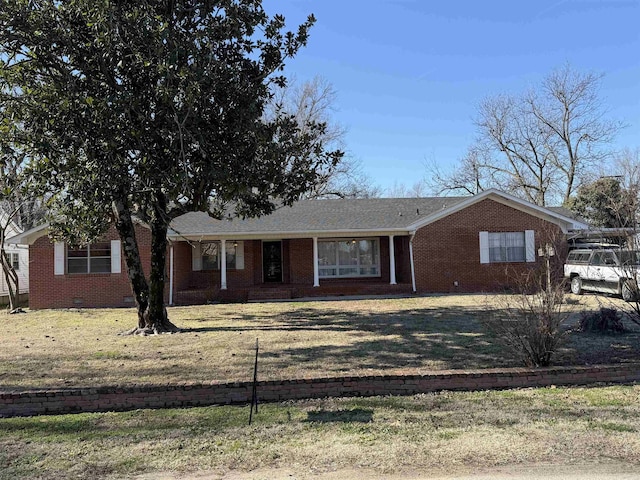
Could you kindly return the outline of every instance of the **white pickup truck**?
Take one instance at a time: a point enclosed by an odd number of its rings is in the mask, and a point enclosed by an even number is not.
[[[640,270],[640,252],[638,251],[615,248],[587,248],[571,250],[564,266],[564,276],[570,280],[571,292],[579,296],[584,291],[593,291],[621,295],[626,302],[638,299],[638,281]]]

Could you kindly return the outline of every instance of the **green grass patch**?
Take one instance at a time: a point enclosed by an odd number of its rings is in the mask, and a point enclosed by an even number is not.
[[[636,427],[625,424],[613,422],[595,422],[590,424],[590,428],[603,430],[613,432],[635,432],[637,431]]]

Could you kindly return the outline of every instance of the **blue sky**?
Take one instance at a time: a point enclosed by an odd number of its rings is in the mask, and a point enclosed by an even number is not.
[[[610,117],[624,121],[628,126],[616,139],[616,147],[640,147],[640,0],[482,0],[264,0],[268,14],[283,13],[289,28],[294,28],[312,12],[317,18],[307,47],[286,67],[300,82],[320,75],[331,83],[337,92],[335,119],[347,129],[346,144],[348,153],[361,160],[364,168],[376,184],[388,189],[396,182],[411,185],[425,175],[425,161],[434,161],[444,170],[454,165],[475,138],[474,118],[477,106],[484,98],[502,93],[519,93],[536,84],[548,73],[568,62],[578,71],[602,73],[601,98],[609,110]]]

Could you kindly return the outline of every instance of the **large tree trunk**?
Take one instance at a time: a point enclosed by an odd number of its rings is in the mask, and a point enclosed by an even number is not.
[[[166,261],[168,221],[167,216],[167,201],[163,193],[157,192],[151,224],[151,269],[149,279],[149,303],[144,316],[145,322],[145,328],[150,329],[155,333],[174,332],[180,331],[173,323],[169,321],[164,299]]]
[[[128,276],[138,313],[138,327],[144,328],[144,313],[147,309],[148,305],[149,289],[142,266],[139,251],[134,225],[129,207],[123,200],[118,200],[113,202],[112,208],[115,220],[115,227],[120,237],[122,245]]]
[[[145,335],[173,332],[179,332],[178,328],[169,321],[164,302],[164,273],[165,269],[168,225],[165,219],[166,201],[163,195],[155,208],[150,227],[152,239],[151,250],[151,269],[148,283],[145,277],[142,265],[131,212],[127,203],[122,200],[114,201],[113,206],[115,225],[121,239],[129,279],[137,308],[138,318],[138,326],[124,333]]]

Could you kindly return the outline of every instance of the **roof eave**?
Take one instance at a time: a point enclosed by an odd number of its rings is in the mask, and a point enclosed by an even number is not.
[[[574,228],[588,228],[588,225],[545,208],[495,189],[490,189],[472,196],[467,199],[441,211],[426,217],[414,223],[408,227],[411,230],[416,230],[468,207],[485,199],[490,198],[504,204],[535,215],[539,217],[557,224],[565,233]]]
[[[42,224],[19,234],[6,239],[6,243],[10,244],[19,245],[32,245],[39,238],[48,234],[49,224]]]
[[[271,239],[294,238],[311,238],[315,237],[322,238],[348,237],[371,236],[407,235],[411,232],[409,228],[397,228],[371,229],[351,229],[329,230],[297,231],[275,231],[269,232],[263,231],[241,232],[219,232],[221,233],[203,232],[179,233],[170,229],[167,235],[168,239],[173,241],[188,240],[218,240],[222,239],[229,240],[250,240]]]

